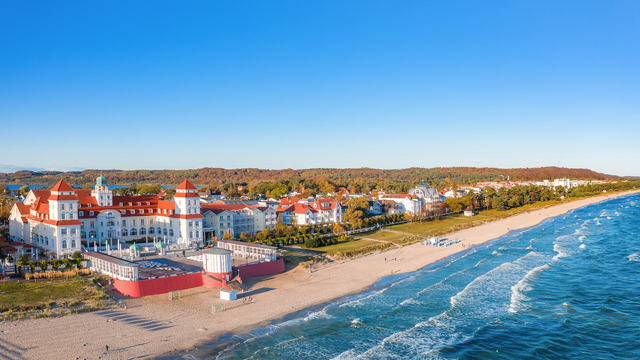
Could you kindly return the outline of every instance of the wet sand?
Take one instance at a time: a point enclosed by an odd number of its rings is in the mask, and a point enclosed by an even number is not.
[[[272,320],[351,294],[362,292],[387,275],[416,271],[427,265],[464,250],[475,244],[480,244],[499,237],[511,230],[533,226],[548,218],[563,214],[570,210],[623,195],[629,192],[589,198],[523,214],[450,234],[448,238],[461,238],[464,242],[446,247],[435,247],[416,244],[343,262],[335,262],[313,271],[297,268],[282,274],[244,280],[251,290],[238,295],[238,301],[225,302],[225,312],[211,314],[212,305],[221,303],[218,290],[199,288],[184,290],[182,299],[170,301],[167,294],[125,300],[126,310],[117,307],[112,310],[48,319],[25,320],[0,323],[0,353],[6,359],[141,359],[152,358],[202,346],[229,332],[242,333],[269,324]],[[105,345],[109,345],[109,351],[105,352]]]

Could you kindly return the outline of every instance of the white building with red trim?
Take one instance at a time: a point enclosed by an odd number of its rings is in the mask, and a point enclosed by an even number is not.
[[[425,183],[422,183],[414,188],[409,189],[409,192],[405,194],[389,194],[379,195],[379,201],[386,203],[393,201],[397,206],[393,208],[394,213],[405,213],[415,214],[420,212],[425,206],[428,207],[438,203],[442,202],[437,188],[431,186]]]
[[[342,221],[342,209],[340,204],[337,200],[322,198],[315,199],[283,198],[276,209],[278,214],[281,218],[283,223],[289,225],[293,224],[298,225],[309,225],[334,223]]]
[[[173,201],[164,200],[157,195],[115,196],[107,185],[106,178],[99,176],[93,189],[74,189],[62,179],[50,190],[31,190],[23,204],[15,204],[10,214],[10,235],[13,240],[22,241],[54,253],[60,257],[82,249],[82,240],[87,247],[97,244],[114,243],[117,239],[125,241],[149,237],[164,241],[167,244],[202,245],[203,233],[202,219],[198,189],[185,179],[176,189]]]

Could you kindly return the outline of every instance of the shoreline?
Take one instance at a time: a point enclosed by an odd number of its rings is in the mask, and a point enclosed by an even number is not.
[[[424,246],[418,243],[380,253],[373,254],[336,264],[332,263],[310,273],[305,269],[295,268],[281,274],[245,280],[250,289],[239,295],[237,301],[225,303],[226,311],[211,315],[211,305],[220,303],[217,290],[198,288],[183,291],[183,299],[171,302],[165,294],[125,300],[128,310],[117,308],[110,310],[58,318],[14,321],[0,324],[0,338],[5,345],[7,358],[88,358],[159,358],[164,359],[206,351],[220,352],[234,342],[230,337],[300,317],[316,308],[341,301],[358,293],[366,292],[391,273],[399,275],[415,272],[447,259],[456,254],[474,250],[461,245],[478,246],[499,238],[511,231],[532,227],[549,218],[564,214],[571,210],[638,192],[634,190],[590,197],[510,217],[448,234],[448,237],[462,238],[463,242],[447,247]],[[108,353],[104,351],[107,343],[110,349]],[[391,282],[379,286],[391,286]]]

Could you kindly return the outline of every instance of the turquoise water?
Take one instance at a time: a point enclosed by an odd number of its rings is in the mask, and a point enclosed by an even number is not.
[[[576,359],[640,358],[640,196],[632,195],[585,207],[546,221],[532,228],[514,232],[479,248],[424,269],[388,286],[372,290],[280,324],[269,326],[232,338],[238,342],[219,353],[217,359],[424,359]]]

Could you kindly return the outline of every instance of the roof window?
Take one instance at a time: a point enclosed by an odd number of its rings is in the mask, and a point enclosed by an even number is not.
[[[119,206],[123,206],[123,203],[121,202],[120,201]]]

